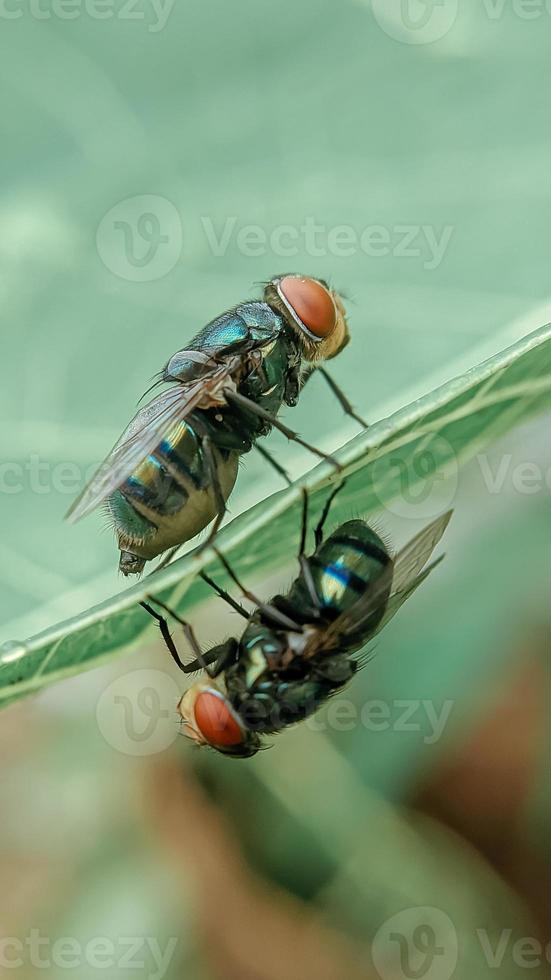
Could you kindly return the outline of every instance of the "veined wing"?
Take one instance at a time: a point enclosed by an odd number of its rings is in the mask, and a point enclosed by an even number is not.
[[[405,588],[398,592],[393,592],[387,603],[384,615],[371,636],[377,635],[388,623],[398,611],[403,603],[409,598],[418,587],[441,562],[445,556],[442,555],[419,573]]]
[[[423,571],[425,565],[442,536],[450,520],[452,511],[450,510],[422,529],[398,554],[395,559],[387,564],[381,573],[352,606],[344,612],[324,631],[316,632],[311,641],[305,655],[310,656],[328,650],[338,650],[341,638],[353,634],[357,634],[368,628],[370,618],[385,605],[385,614],[374,630],[366,635],[366,641],[379,632],[390,620],[405,601],[425,579],[441,559],[436,561]]]
[[[454,511],[450,510],[439,517],[425,527],[399,552],[394,561],[393,593],[403,592],[415,578],[424,566],[442,537]]]
[[[424,566],[442,537],[454,511],[450,510],[422,529],[399,553],[395,559],[392,592],[387,604],[384,615],[373,635],[378,634],[393,617],[402,605],[443,559],[443,555],[426,568]]]
[[[186,384],[177,383],[154,398],[138,412],[91,480],[69,510],[67,518],[74,523],[92,511],[127,479],[145,457],[154,450],[177,422],[182,422],[199,403],[208,398],[209,392],[231,378],[231,360],[205,378]]]

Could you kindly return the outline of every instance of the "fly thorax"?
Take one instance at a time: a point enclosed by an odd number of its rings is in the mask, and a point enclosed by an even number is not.
[[[214,350],[208,348],[202,351],[198,350],[183,350],[178,352],[172,356],[165,368],[163,376],[164,380],[176,380],[184,382],[197,380],[199,378],[208,374],[213,369],[213,360]]]
[[[288,335],[283,320],[271,307],[264,303],[242,304],[238,309],[239,314],[247,324],[250,336],[259,345],[246,356],[247,374],[239,388],[241,392],[272,413],[277,414],[285,398],[287,379],[291,368],[290,359],[294,346],[289,350]]]
[[[241,640],[239,662],[247,687],[252,687],[265,672],[281,669],[282,663],[287,647],[287,634],[277,632],[262,623],[253,622],[246,629]]]
[[[274,341],[263,348],[261,361],[250,374],[247,382],[252,394],[256,397],[263,406],[277,412],[284,398],[289,368],[287,346],[283,338],[279,337]]]
[[[253,687],[256,682],[268,668],[267,662],[261,647],[255,646],[249,653],[247,657],[246,664],[245,681],[247,688]]]
[[[302,385],[301,381],[302,363],[302,358],[294,340],[287,339],[288,355],[288,360],[289,368],[287,373],[284,396],[285,403],[291,407],[295,406],[298,401]]]

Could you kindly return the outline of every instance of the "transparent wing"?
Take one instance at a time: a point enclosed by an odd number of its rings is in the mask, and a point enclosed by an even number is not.
[[[399,552],[394,561],[393,593],[398,593],[404,591],[409,583],[414,579],[425,565],[444,533],[453,512],[450,510],[425,527]]]
[[[428,576],[441,562],[444,556],[442,555],[412,580],[407,587],[399,592],[393,592],[387,603],[384,616],[371,636],[377,635],[388,623],[398,611],[402,605],[422,583]]]
[[[159,445],[163,438],[177,422],[181,421],[202,401],[208,398],[209,389],[218,386],[231,376],[230,363],[213,372],[209,377],[187,384],[176,384],[158,395],[139,411],[88,484],[69,510],[67,517],[73,524],[92,511],[127,479],[143,459]]]
[[[425,527],[403,548],[353,606],[340,615],[326,631],[315,634],[307,651],[307,656],[311,656],[322,651],[338,649],[341,637],[359,633],[364,629],[368,629],[370,619],[384,604],[386,608],[384,617],[372,633],[367,631],[366,641],[381,630],[390,620],[402,605],[441,560],[435,562],[423,572],[422,570],[442,536],[450,520],[452,511],[450,510]]]

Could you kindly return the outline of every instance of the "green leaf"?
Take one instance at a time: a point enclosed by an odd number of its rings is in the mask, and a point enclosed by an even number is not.
[[[404,485],[409,493],[434,479],[435,474],[453,473],[466,460],[519,423],[551,406],[551,328],[549,324],[398,412],[377,423],[342,447],[337,455],[348,479],[331,515],[340,520],[359,510],[366,517],[403,494]],[[4,706],[51,683],[93,667],[139,643],[153,623],[137,603],[147,595],[157,595],[188,616],[194,604],[207,595],[206,585],[195,577],[202,567],[208,567],[222,584],[226,580],[212,551],[192,552],[160,572],[151,574],[133,587],[78,616],[53,627],[23,643],[9,642],[0,647],[0,700]],[[322,463],[291,487],[269,497],[230,523],[220,534],[217,543],[252,588],[265,572],[290,561],[298,544],[301,486],[310,488],[312,517],[321,511],[329,485],[338,479],[333,469]]]

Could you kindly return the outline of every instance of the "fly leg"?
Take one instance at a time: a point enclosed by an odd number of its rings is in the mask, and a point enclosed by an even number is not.
[[[248,620],[250,618],[249,615],[243,606],[234,599],[228,592],[223,589],[206,573],[203,571],[199,574],[203,579],[218,595],[222,599],[244,618]]]
[[[324,377],[324,378],[330,389],[337,399],[341,407],[345,413],[356,421],[365,429],[369,428],[369,424],[360,416],[356,412],[346,395],[334,380],[326,369],[322,367],[312,367],[303,378],[303,386],[316,370]]]
[[[209,474],[216,507],[216,515],[206,540],[202,543],[199,549],[200,552],[204,550],[211,545],[215,538],[226,512],[226,501],[220,484],[213,446],[211,438],[207,434],[203,434],[201,443],[207,468]]]
[[[321,516],[315,531],[315,541],[316,549],[319,548],[323,541],[323,530],[329,514],[331,506],[335,498],[345,485],[346,480],[344,480],[334,488],[326,500]]]
[[[309,561],[305,553],[306,541],[308,526],[308,492],[306,488],[302,488],[303,505],[302,508],[301,533],[298,556],[298,560],[302,576],[315,610],[321,610],[321,603],[315,586]]]
[[[293,483],[287,472],[284,468],[265,448],[258,444],[256,444],[255,448],[271,465],[286,482],[289,486]]]
[[[222,644],[214,648],[206,655],[201,659],[209,664],[214,663],[214,667],[203,667],[203,664],[196,660],[187,665],[188,671],[194,670],[199,671],[202,667],[211,679],[215,679],[229,667],[236,662],[239,650],[239,642],[234,638],[230,638]]]
[[[274,415],[263,408],[250,399],[238,392],[229,390],[225,392],[226,401],[232,402],[238,406],[243,408],[267,422],[273,427],[279,430],[290,440],[298,443],[320,458],[330,463],[338,472],[342,471],[342,466],[334,457],[318,449],[299,437],[297,433],[289,428],[278,420]]]
[[[240,590],[245,598],[258,607],[258,611],[280,628],[300,632],[302,631],[302,627],[270,603],[264,603],[259,599],[244,586],[236,574],[223,554],[216,549],[214,549],[220,561],[233,581]]]
[[[183,628],[185,636],[194,654],[196,659],[187,665],[183,663],[170,632],[167,619],[159,613],[146,601],[139,603],[158,623],[165,644],[177,666],[185,673],[193,673],[202,667],[210,676],[214,676],[209,665],[218,658],[218,654],[214,651],[204,655],[202,652],[191,625],[159,600],[151,599],[179,623]]]
[[[360,416],[356,412],[348,399],[342,390],[337,384],[325,368],[319,367],[319,371],[326,381],[329,387],[339,402],[344,412],[360,424],[365,429],[369,428],[369,424]]]

